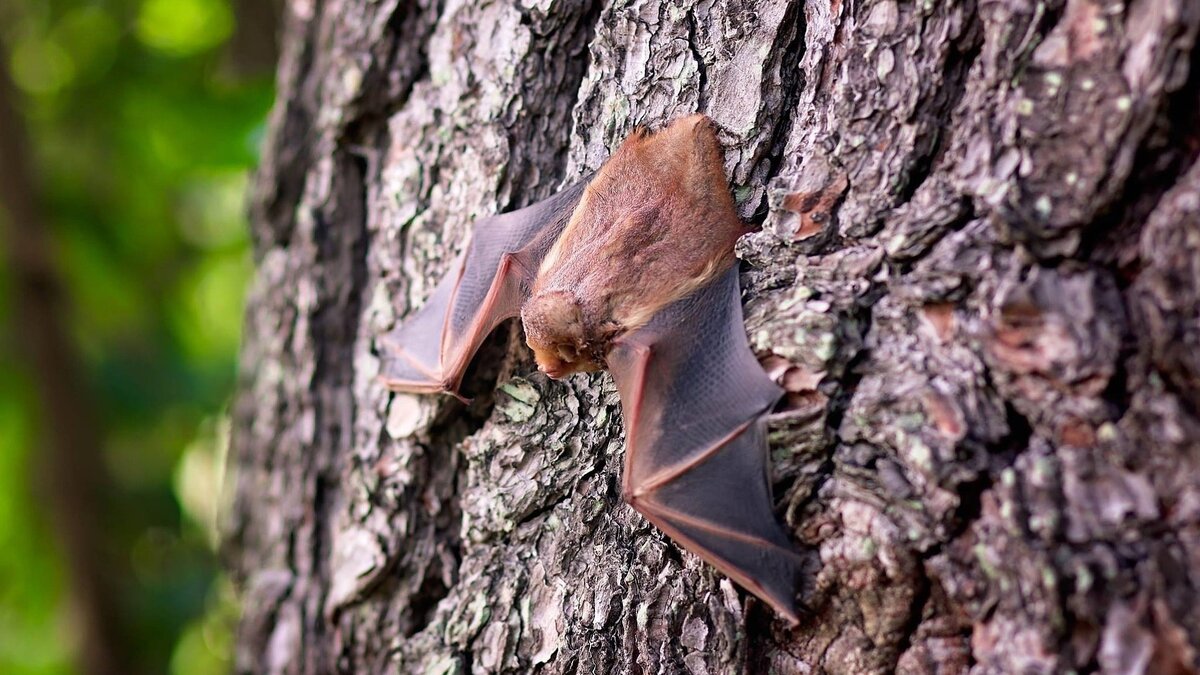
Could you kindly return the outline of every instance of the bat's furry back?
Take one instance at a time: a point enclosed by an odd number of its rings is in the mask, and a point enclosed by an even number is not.
[[[521,312],[527,340],[541,369],[554,377],[604,368],[604,358],[616,337],[645,324],[659,309],[703,286],[732,263],[734,242],[747,231],[735,212],[723,169],[723,153],[710,121],[700,114],[677,120],[660,133],[636,132],[627,138],[588,185],[563,232],[539,266],[530,297]]]

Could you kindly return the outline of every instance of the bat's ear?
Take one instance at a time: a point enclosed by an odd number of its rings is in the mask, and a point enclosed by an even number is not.
[[[716,139],[717,128],[715,122],[705,114],[698,113],[674,119],[657,133],[672,139],[672,145],[684,144],[688,142],[699,142],[710,143]]]
[[[538,338],[549,337],[550,328],[556,328],[560,334],[565,330],[566,335],[582,337],[582,311],[578,299],[569,291],[549,291],[538,293],[529,298],[521,312],[522,321],[530,338]]]
[[[715,124],[711,118],[702,113],[696,113],[679,119],[674,123],[691,130],[706,129],[715,131]]]

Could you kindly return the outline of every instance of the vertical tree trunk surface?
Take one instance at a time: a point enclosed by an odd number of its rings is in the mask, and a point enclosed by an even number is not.
[[[686,2],[290,0],[278,94],[253,208],[258,274],[248,305],[241,388],[234,411],[235,493],[225,551],[246,602],[237,662],[242,672],[853,673],[1196,673],[1200,625],[1200,5],[1194,0],[746,0]],[[811,614],[795,629],[646,523],[618,496],[623,444],[618,396],[606,373],[553,382],[536,373],[514,324],[491,338],[465,384],[475,400],[389,394],[378,383],[377,338],[423,301],[482,216],[534,203],[595,168],[630,131],[699,110],[717,122],[741,214],[762,229],[739,242],[748,331],[755,352],[790,393],[769,424],[778,513],[820,562],[803,592]]]

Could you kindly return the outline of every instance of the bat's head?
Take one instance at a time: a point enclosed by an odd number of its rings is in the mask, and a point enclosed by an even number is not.
[[[527,343],[533,351],[539,369],[556,380],[577,372],[588,372],[599,370],[603,365],[595,347],[589,339],[581,306],[574,294],[568,291],[545,291],[533,294],[524,305],[521,312],[522,323],[525,329]]]

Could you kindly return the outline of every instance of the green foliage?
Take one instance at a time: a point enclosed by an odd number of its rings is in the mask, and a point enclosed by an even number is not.
[[[31,437],[30,421],[31,411],[23,398],[31,383],[8,375],[12,372],[6,368],[0,383],[0,489],[5,498],[0,500],[0,671],[17,674],[44,674],[68,672],[69,645],[59,638],[67,618],[59,601],[62,591],[62,572],[59,560],[47,544],[50,534],[29,488],[30,464],[29,449]]]
[[[19,0],[1,5],[0,39],[20,92],[56,260],[70,297],[70,330],[85,363],[92,400],[103,426],[105,463],[113,479],[103,504],[106,541],[120,570],[121,623],[134,638],[143,671],[196,675],[227,671],[234,608],[229,584],[218,576],[213,533],[227,428],[221,421],[233,387],[244,292],[252,270],[244,211],[247,172],[254,162],[272,92],[269,72],[254,78],[235,75],[223,48],[236,26],[230,0]],[[44,503],[32,480],[40,470],[32,374],[17,360],[10,328],[0,328],[0,553],[0,673],[65,673],[74,668],[66,574]],[[0,327],[14,322],[7,286],[0,284]]]

